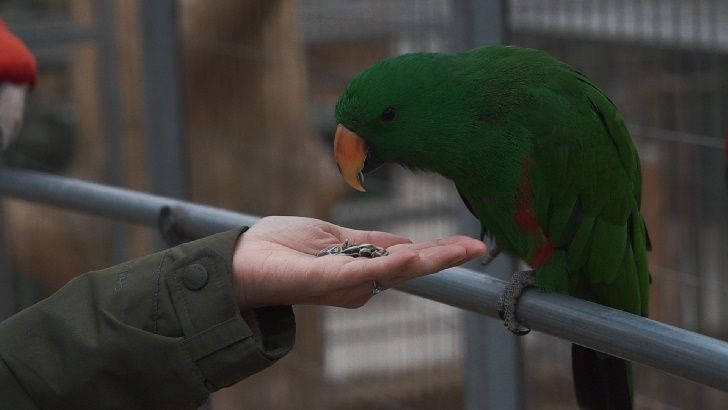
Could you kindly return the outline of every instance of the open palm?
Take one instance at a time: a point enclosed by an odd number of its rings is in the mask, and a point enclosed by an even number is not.
[[[464,236],[456,236],[414,244],[407,238],[385,232],[353,230],[315,219],[298,217],[275,217],[263,218],[240,237],[233,257],[233,271],[236,296],[241,310],[271,305],[312,304],[355,308],[363,305],[373,296],[372,285],[374,279],[385,288],[394,287],[409,279],[439,271],[445,268],[461,264],[484,254],[486,248],[480,241]],[[313,256],[317,251],[330,245],[342,243],[345,239],[352,243],[370,243],[388,250],[389,255],[372,259],[351,257],[342,255]]]

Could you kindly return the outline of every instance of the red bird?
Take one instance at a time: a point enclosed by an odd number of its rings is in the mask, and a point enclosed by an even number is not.
[[[21,127],[26,96],[33,88],[36,82],[37,76],[36,61],[32,54],[22,42],[8,30],[3,20],[0,18],[0,139],[4,150],[17,136]]]

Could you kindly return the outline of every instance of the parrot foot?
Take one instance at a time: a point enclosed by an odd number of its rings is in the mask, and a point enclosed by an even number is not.
[[[481,266],[485,266],[492,262],[500,253],[501,252],[499,248],[496,246],[492,246],[494,247],[491,247],[487,255],[482,258],[481,262]]]
[[[535,271],[520,271],[513,274],[511,281],[505,287],[498,301],[497,307],[500,318],[504,320],[504,324],[506,328],[515,334],[520,336],[529,333],[531,329],[521,326],[516,319],[516,305],[524,289],[528,287],[533,287],[537,285]]]

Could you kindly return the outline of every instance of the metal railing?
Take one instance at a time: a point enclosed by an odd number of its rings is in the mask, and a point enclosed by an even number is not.
[[[518,319],[530,328],[613,355],[648,365],[728,392],[728,343],[669,325],[578,299],[558,294],[548,294],[530,288],[523,294],[518,305]],[[226,210],[109,186],[34,172],[9,169],[1,169],[0,174],[0,195],[26,200],[144,225],[158,226],[163,215],[169,215],[169,209],[173,210],[176,231],[190,237],[199,237],[240,226],[254,224],[259,218]],[[398,290],[481,314],[496,317],[496,302],[506,282],[471,270],[460,268],[451,268],[432,275],[412,280],[400,286]]]

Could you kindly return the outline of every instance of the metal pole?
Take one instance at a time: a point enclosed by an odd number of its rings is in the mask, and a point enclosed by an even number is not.
[[[0,202],[0,321],[9,317],[19,310],[17,290],[18,274],[13,270],[10,262],[7,236],[5,204]]]
[[[492,44],[507,43],[507,6],[505,0],[454,0],[453,5],[453,31],[452,29],[454,51],[462,51],[472,48]]]
[[[188,197],[188,172],[185,165],[186,151],[181,85],[181,64],[179,56],[180,46],[177,22],[177,0],[161,0],[149,1],[139,0],[141,19],[145,100],[145,116],[149,174],[152,191],[161,195],[179,198]]]
[[[188,170],[186,166],[187,155],[182,104],[180,46],[177,19],[177,0],[158,0],[152,1],[138,0],[141,19],[144,85],[145,127],[148,173],[151,192],[169,197],[182,198],[188,197]],[[157,248],[165,247],[165,241],[158,235],[154,242]]]
[[[120,61],[117,50],[116,31],[116,0],[101,0],[99,4],[100,64],[100,74],[101,94],[104,124],[104,130],[106,138],[106,152],[107,180],[111,185],[124,186],[123,147],[121,133],[122,126],[121,109],[120,80],[119,71]],[[127,243],[128,239],[128,231],[123,223],[113,222],[110,228],[113,233],[112,237],[113,259],[116,264],[128,259]]]
[[[487,317],[465,310],[466,354],[465,368],[466,372],[466,409],[524,409],[524,379],[522,338],[516,336],[507,330],[499,318]],[[501,254],[485,268],[490,271],[504,274],[508,276],[517,270],[517,261],[505,254]],[[482,272],[482,266],[473,266],[478,271]],[[480,261],[474,261],[471,265],[479,265]]]
[[[156,226],[162,209],[168,207],[183,209],[181,221],[184,233],[190,236],[201,237],[236,227],[254,224],[260,218],[226,210],[146,193],[37,172],[4,168],[0,170],[0,193],[8,196],[119,220],[142,225]]]
[[[530,328],[631,361],[639,362],[724,391],[728,391],[728,343],[669,325],[564,295],[544,293],[534,289],[528,289],[519,300],[518,319]],[[489,275],[476,274],[472,271],[462,268],[451,268],[433,275],[412,280],[400,286],[398,290],[485,315],[496,316],[496,303],[505,283]]]
[[[645,364],[724,391],[728,391],[728,343],[723,341],[631,314],[564,295],[544,293],[534,289],[528,289],[518,301],[518,320],[530,328],[625,359]],[[180,210],[179,229],[191,236],[198,237],[244,225],[253,225],[259,218],[225,210],[139,192],[30,171],[0,169],[0,194],[8,196],[127,221],[133,223],[156,226],[162,209],[168,206]],[[496,317],[496,301],[503,290],[504,282],[494,277],[463,268],[451,268],[432,275],[412,280],[400,286],[398,290],[487,316]]]
[[[483,409],[523,409],[524,403],[522,345],[521,340],[506,330],[501,321],[465,311],[465,398],[466,408],[470,410]],[[458,0],[453,3],[453,51],[462,51],[483,45],[505,43],[506,33],[505,0]],[[487,269],[503,273],[507,276],[516,271],[518,262],[515,258],[502,254],[487,267]],[[474,236],[479,235],[480,229],[478,221],[474,219],[468,210],[463,207],[461,211],[462,232]],[[479,261],[475,261],[467,267],[482,271]]]

